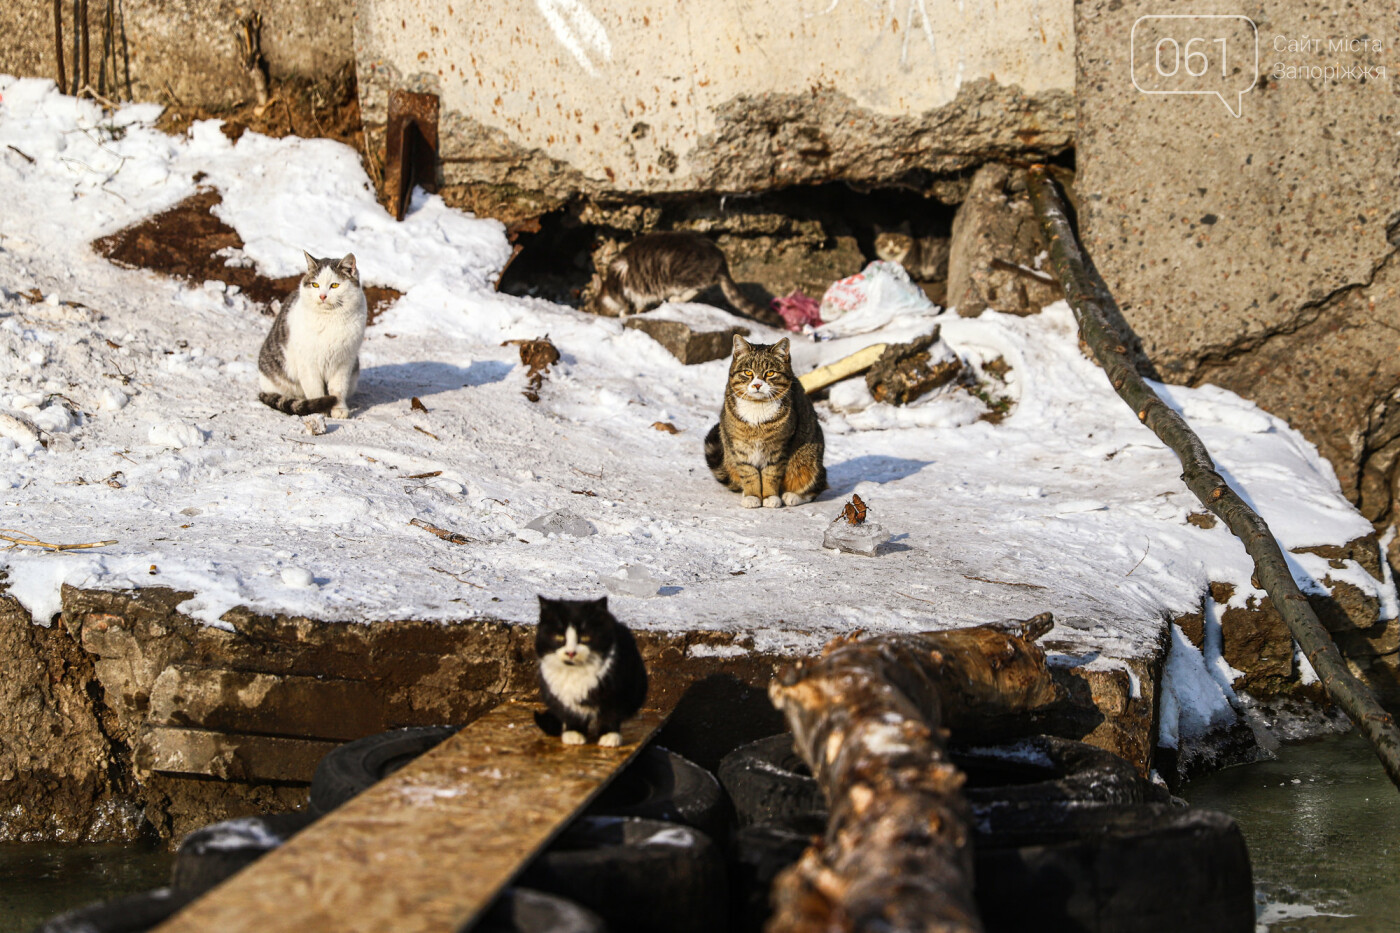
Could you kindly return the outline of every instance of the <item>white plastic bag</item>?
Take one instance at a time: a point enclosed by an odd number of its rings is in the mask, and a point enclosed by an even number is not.
[[[816,330],[819,338],[845,337],[877,330],[895,318],[907,315],[936,313],[938,309],[928,298],[920,287],[911,281],[905,269],[896,262],[879,260],[869,263],[862,272],[832,284],[823,296],[820,309],[821,319],[827,323]]]

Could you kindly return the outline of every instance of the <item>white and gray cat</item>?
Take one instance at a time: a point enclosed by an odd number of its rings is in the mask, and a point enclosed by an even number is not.
[[[359,374],[359,352],[367,321],[367,305],[353,253],[339,259],[317,258],[303,252],[308,266],[298,288],[283,304],[259,353],[260,402],[285,413],[301,415],[328,411],[335,418],[349,417],[348,401],[355,391]]]

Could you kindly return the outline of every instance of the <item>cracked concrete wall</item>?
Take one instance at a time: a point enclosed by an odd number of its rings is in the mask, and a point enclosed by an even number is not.
[[[1192,14],[1246,15],[1258,26],[1258,83],[1241,95],[1254,76],[1249,27],[1237,19],[1186,18],[1139,21],[1145,15],[1177,11],[1160,3],[1077,0],[1078,193],[1085,244],[1163,378],[1184,384],[1216,383],[1250,397],[1303,431],[1335,467],[1344,490],[1372,521],[1387,521],[1399,496],[1395,466],[1400,457],[1400,353],[1400,315],[1392,238],[1400,208],[1393,74],[1380,77],[1387,53],[1367,38],[1387,36],[1387,11],[1352,3],[1323,13],[1309,0],[1206,0],[1191,7]],[[1197,36],[1199,78],[1154,74],[1160,42],[1163,72],[1185,66],[1186,43]],[[1235,118],[1219,98],[1199,93],[1221,91],[1242,114]],[[1216,75],[1222,48],[1226,53],[1226,76]]]
[[[511,186],[554,196],[706,191],[747,192],[835,180],[920,186],[928,173],[960,172],[991,157],[1054,153],[1069,145],[1073,119],[1073,41],[1070,0],[1039,0],[1025,4],[966,3],[954,11],[924,0],[889,5],[837,0],[790,0],[766,5],[737,0],[683,4],[646,0],[464,0],[444,5],[436,0],[359,0],[355,29],[362,110],[371,139],[386,120],[387,96],[394,87],[441,95],[445,182]]]
[[[256,10],[263,15],[262,46],[274,82],[292,77],[314,81],[330,78],[353,62],[352,0],[144,0],[122,0],[133,97],[137,100],[220,108],[254,97],[252,85],[241,67],[236,37],[236,26],[243,14]],[[52,6],[32,0],[0,4],[0,72],[27,77],[56,78],[56,59]],[[96,85],[105,3],[92,2],[88,6],[92,84]],[[71,9],[65,4],[63,24],[68,75],[72,77],[71,44],[74,29]]]

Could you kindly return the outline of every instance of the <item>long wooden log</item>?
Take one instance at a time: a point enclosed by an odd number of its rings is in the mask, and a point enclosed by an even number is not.
[[[1143,422],[1177,455],[1183,467],[1183,480],[1200,501],[1226,523],[1253,559],[1256,577],[1312,665],[1329,697],[1343,709],[1370,742],[1393,783],[1400,788],[1400,729],[1365,684],[1353,675],[1290,572],[1281,549],[1265,522],[1217,472],[1208,449],[1186,421],[1153,391],[1132,363],[1130,348],[1137,338],[1115,304],[1107,287],[1079,248],[1057,188],[1042,165],[1029,169],[1029,191],[1049,249],[1051,263],[1078,322],[1081,335],[1117,392]]]
[[[774,888],[775,912],[767,933],[833,933],[839,931],[978,933],[982,929],[973,901],[969,813],[962,791],[965,776],[949,761],[944,745],[951,731],[980,736],[1000,733],[1054,702],[1059,695],[1035,640],[1054,624],[1047,613],[1009,630],[988,626],[943,632],[833,641],[819,661],[790,665],[770,684],[770,697],[792,727],[795,743],[827,796],[831,813],[824,839],[778,878]]]

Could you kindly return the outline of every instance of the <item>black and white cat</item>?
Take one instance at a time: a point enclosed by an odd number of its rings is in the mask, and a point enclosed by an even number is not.
[[[621,745],[621,723],[636,713],[645,700],[648,686],[646,668],[630,631],[608,612],[606,597],[592,601],[552,600],[541,596],[536,642],[540,690],[549,712],[536,714],[536,721],[547,734],[560,735],[564,744],[582,744],[592,739],[605,748]]]

